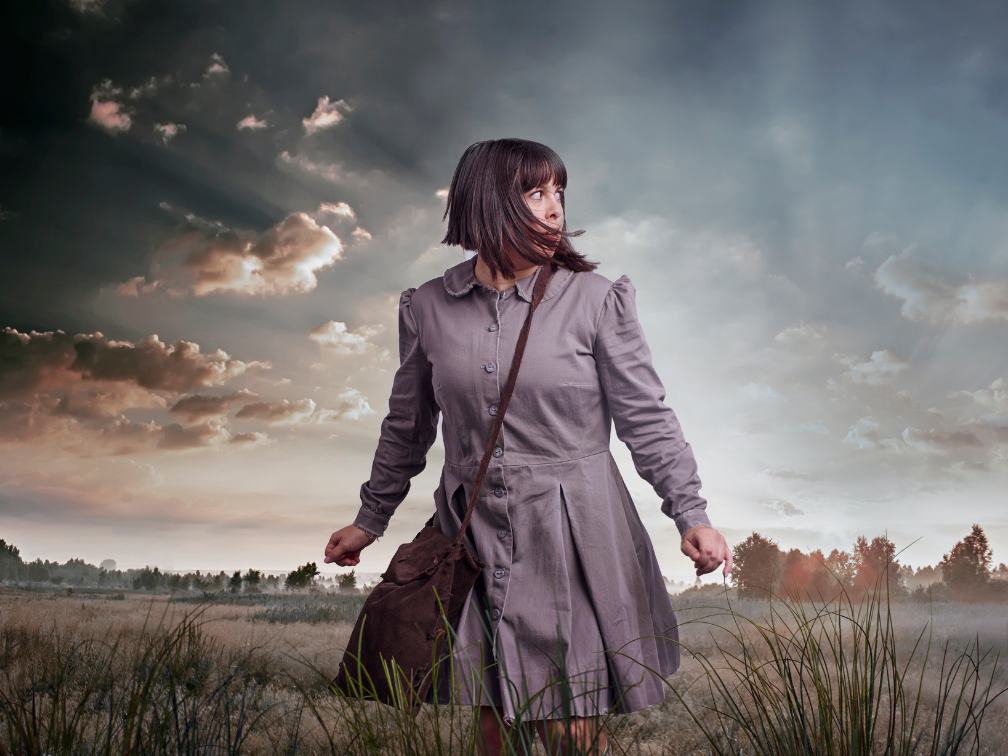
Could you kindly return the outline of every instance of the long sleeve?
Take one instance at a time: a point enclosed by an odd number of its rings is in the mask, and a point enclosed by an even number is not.
[[[370,478],[361,488],[361,506],[353,525],[375,536],[383,535],[392,514],[408,493],[411,479],[425,469],[427,452],[436,439],[439,413],[433,392],[431,366],[421,345],[417,326],[411,308],[414,289],[409,289],[401,294],[399,309],[399,340],[400,366],[395,375],[389,402],[389,412],[383,421]]]
[[[663,501],[662,511],[674,520],[681,534],[698,525],[711,525],[706,513],[706,500],[698,493],[701,485],[694,456],[673,410],[664,404],[665,390],[652,364],[652,356],[637,318],[634,287],[624,275],[613,284],[605,299],[597,326],[594,348],[599,378],[613,418],[617,437],[629,447],[637,473],[652,486]]]

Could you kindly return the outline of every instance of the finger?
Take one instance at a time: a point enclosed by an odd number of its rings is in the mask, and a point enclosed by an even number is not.
[[[726,555],[725,565],[724,569],[724,573],[725,577],[729,576],[732,570],[733,566],[733,555],[730,549],[728,549]]]
[[[682,553],[695,562],[701,557],[701,553],[696,547],[690,539],[682,539],[681,548]]]

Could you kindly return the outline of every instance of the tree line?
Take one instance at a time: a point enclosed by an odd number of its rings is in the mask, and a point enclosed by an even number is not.
[[[772,540],[756,532],[733,547],[734,563],[730,579],[742,598],[766,598],[771,595],[830,600],[843,592],[870,591],[881,585],[891,596],[941,600],[1008,600],[1008,567],[1003,563],[992,570],[993,553],[982,527],[974,524],[970,533],[955,544],[936,566],[913,570],[910,566],[900,564],[896,545],[886,536],[858,537],[849,552],[835,549],[827,556],[820,549],[805,553],[798,549],[783,550]]]
[[[26,563],[21,557],[19,548],[0,538],[0,581],[10,583],[19,582],[69,587],[94,587],[114,589],[189,591],[209,593],[250,593],[313,589],[325,587],[325,580],[321,575],[315,562],[309,562],[288,573],[265,574],[258,570],[211,573],[193,572],[183,573],[163,572],[156,566],[139,569],[117,570],[111,560],[97,567],[80,559],[71,559],[64,563],[38,559]],[[333,588],[345,593],[357,592],[356,573],[352,570],[329,581]]]

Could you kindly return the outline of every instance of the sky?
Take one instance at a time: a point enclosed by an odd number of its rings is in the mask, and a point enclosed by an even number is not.
[[[1008,560],[1008,53],[1008,6],[998,3],[736,1],[574,2],[222,2],[186,0],[19,0],[5,5],[0,57],[0,535],[30,559],[115,559],[120,567],[286,571],[322,557],[328,534],[354,520],[397,364],[397,297],[462,260],[462,250],[443,246],[445,191],[463,149],[482,138],[521,137],[549,144],[568,166],[567,225],[586,231],[575,243],[611,279],[629,275],[657,369],[697,458],[710,518],[732,544],[759,530],[785,548],[848,549],[858,536],[889,535],[910,565],[934,564],[977,522],[987,530],[996,562]],[[439,440],[384,537],[364,552],[359,572],[381,573],[398,544],[411,539],[431,512],[444,452]],[[668,578],[692,575],[672,523],[614,435],[613,450]]]

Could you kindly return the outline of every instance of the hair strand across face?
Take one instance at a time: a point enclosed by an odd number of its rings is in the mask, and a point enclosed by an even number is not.
[[[445,215],[448,219],[447,231],[442,243],[477,251],[495,277],[513,278],[515,267],[512,251],[533,266],[550,262],[574,271],[591,271],[598,266],[573,249],[570,239],[584,231],[568,232],[565,221],[559,232],[535,217],[526,203],[524,194],[551,181],[560,189],[567,188],[567,170],[559,156],[549,147],[532,141],[517,139],[478,141],[465,151],[455,171],[449,190]],[[542,250],[555,248],[552,257]]]

